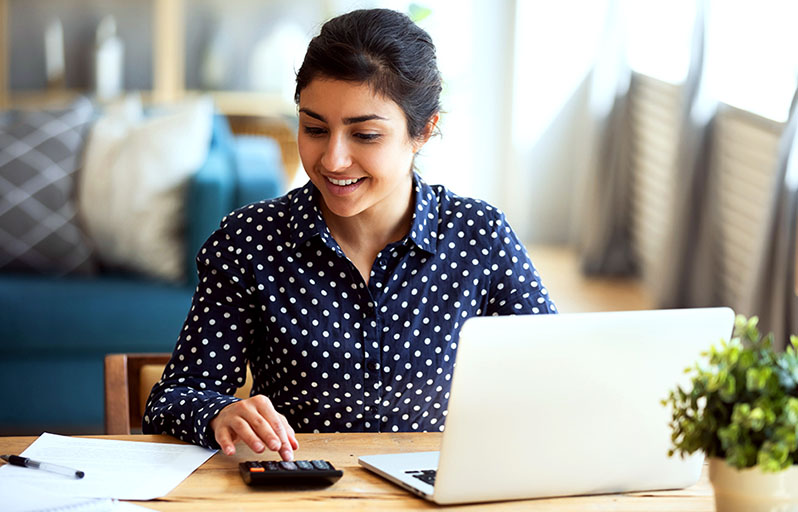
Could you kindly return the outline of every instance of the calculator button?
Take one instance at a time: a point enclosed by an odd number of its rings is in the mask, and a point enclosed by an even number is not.
[[[305,460],[299,460],[295,461],[296,466],[302,470],[312,470],[313,466],[309,461]]]
[[[245,464],[250,472],[264,472],[265,470],[262,466],[261,464],[256,461],[250,461]]]
[[[312,460],[311,463],[316,469],[323,470],[331,469],[331,467],[326,461],[322,460]]]
[[[267,471],[278,471],[281,469],[278,463],[274,461],[265,461],[264,460],[263,465]]]
[[[295,462],[287,461],[281,461],[283,462],[279,462],[280,467],[285,470],[293,471],[298,469],[296,464],[293,463]]]

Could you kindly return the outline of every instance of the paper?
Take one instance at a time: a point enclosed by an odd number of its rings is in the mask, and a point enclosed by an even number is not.
[[[95,512],[114,511],[114,507],[117,502],[109,498],[82,498],[56,495],[48,493],[45,489],[35,487],[4,479],[0,479],[0,495],[2,499],[2,511],[7,512],[41,512],[65,510],[79,512]]]
[[[61,511],[68,512],[153,512],[153,510],[127,502],[123,502],[108,498],[91,498],[63,496],[52,494],[40,488],[25,485],[12,480],[0,479],[0,497],[2,497],[2,512],[57,512]]]
[[[32,486],[60,496],[150,500],[167,494],[217,451],[191,445],[76,438],[44,433],[21,454],[32,459],[57,464],[84,471],[86,476],[82,479],[75,479],[44,471],[8,465],[0,466],[0,481],[5,489],[10,485]]]

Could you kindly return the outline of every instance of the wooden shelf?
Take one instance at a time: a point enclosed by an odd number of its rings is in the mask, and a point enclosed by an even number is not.
[[[245,115],[269,117],[296,117],[296,106],[292,103],[288,103],[279,95],[254,91],[205,91],[211,94],[219,110],[227,115]],[[188,94],[202,94],[204,91],[187,91]]]
[[[140,94],[144,103],[168,103],[199,94],[211,94],[219,111],[227,115],[244,115],[281,118],[293,118],[297,115],[295,105],[278,95],[253,91],[209,91],[187,90],[185,86],[185,33],[187,0],[151,0],[153,4],[153,90],[125,92]],[[9,57],[10,42],[7,29],[10,25],[8,0],[0,0],[0,108],[40,108],[68,102],[79,94],[92,95],[92,91],[71,89],[22,91],[9,89],[10,62]]]
[[[176,101],[205,94],[211,95],[219,111],[225,115],[271,117],[284,119],[296,117],[296,106],[292,103],[287,103],[280,97],[276,95],[251,91],[211,91],[188,90],[180,91],[180,95],[170,101]],[[92,91],[76,89],[52,89],[54,90],[7,91],[7,103],[10,108],[39,108],[65,104],[80,95],[92,96]],[[154,91],[126,91],[126,94],[139,94],[145,104],[156,103],[163,103],[163,100],[155,97]]]
[[[12,90],[7,92],[7,105],[11,108],[20,108],[24,109],[43,108],[58,106],[63,106],[81,95],[91,97],[93,93],[90,91],[79,89],[51,89],[49,90],[28,90],[20,91]],[[144,103],[152,103],[153,91],[145,90],[147,91],[126,91],[126,94],[139,94]]]

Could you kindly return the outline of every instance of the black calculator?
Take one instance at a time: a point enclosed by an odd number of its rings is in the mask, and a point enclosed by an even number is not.
[[[250,486],[271,484],[294,485],[313,485],[324,486],[333,484],[344,475],[342,471],[336,469],[330,462],[323,460],[298,460],[294,461],[247,461],[239,463],[239,468],[243,481]]]

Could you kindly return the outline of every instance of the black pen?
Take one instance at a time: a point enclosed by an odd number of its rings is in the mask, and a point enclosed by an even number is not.
[[[71,477],[79,480],[85,476],[85,472],[54,464],[32,460],[32,459],[15,455],[0,455],[0,458],[12,465],[47,471]]]

